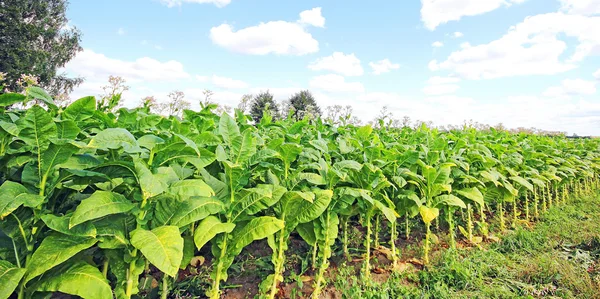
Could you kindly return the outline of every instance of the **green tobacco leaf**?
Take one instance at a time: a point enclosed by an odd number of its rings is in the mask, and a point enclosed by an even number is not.
[[[111,288],[108,281],[96,267],[84,262],[78,262],[59,267],[43,277],[40,281],[35,283],[33,287],[36,291],[43,292],[59,292],[78,296],[85,299],[112,299],[113,297]]]
[[[121,128],[110,128],[102,131],[95,135],[90,141],[88,145],[89,147],[94,148],[106,150],[111,149],[118,149],[122,147],[125,151],[134,151],[139,148],[137,142],[135,138],[130,132],[125,129]]]
[[[533,186],[533,185],[524,178],[523,178],[519,176],[511,176],[510,179],[518,184],[523,187],[532,192],[534,191]]]
[[[373,200],[373,204],[377,209],[383,213],[387,220],[394,223],[399,216],[394,209],[391,208],[386,206],[381,202],[377,200]]]
[[[80,129],[79,128],[74,121],[70,120],[61,120],[63,121],[58,121],[56,122],[57,130],[57,136],[58,140],[54,142],[59,142],[70,141],[75,140],[79,133],[80,133]]]
[[[224,142],[229,145],[233,144],[232,143],[234,138],[241,136],[239,128],[234,119],[230,117],[225,111],[220,117],[219,126],[219,133],[223,138]]]
[[[203,197],[192,197],[181,204],[176,212],[173,216],[170,223],[173,225],[180,227],[184,227],[192,223],[203,219],[212,214],[215,214],[223,210],[223,203],[215,198]]]
[[[156,146],[165,142],[165,140],[157,136],[153,135],[145,135],[141,137],[137,140],[137,141],[140,146],[145,148],[151,150]]]
[[[85,222],[109,215],[128,212],[136,206],[123,196],[123,195],[107,191],[97,191],[87,198],[83,200],[76,209],[71,218],[69,224],[69,228],[72,228],[77,225]]]
[[[194,242],[197,248],[200,249],[207,243],[214,238],[217,234],[224,233],[228,233],[232,232],[236,225],[232,223],[222,223],[217,217],[213,216],[209,216],[200,222],[195,231],[194,238]]]
[[[261,217],[254,218],[244,226],[236,230],[231,234],[234,236],[233,245],[228,247],[227,254],[230,256],[234,257],[240,254],[243,248],[250,244],[252,241],[263,239],[271,235],[284,228],[284,221],[278,219],[270,216],[263,216]]]
[[[67,161],[72,155],[78,151],[77,147],[73,145],[68,143],[66,144],[58,145],[51,143],[48,148],[41,157],[39,173],[40,177],[39,179],[41,183],[47,178],[57,165],[67,162]]]
[[[334,193],[330,190],[324,190],[314,189],[314,201],[308,201],[299,196],[293,196],[295,192],[287,192],[282,199],[282,205],[286,215],[286,222],[295,223],[305,223],[313,220],[317,218],[326,210],[330,203]]]
[[[0,107],[4,107],[12,105],[18,103],[20,103],[26,100],[26,98],[24,95],[17,93],[5,93],[0,95]]]
[[[28,98],[41,100],[47,104],[48,104],[48,106],[56,108],[56,106],[52,98],[46,91],[39,87],[35,86],[31,86],[26,89],[26,94]]]
[[[296,230],[300,236],[305,242],[311,246],[313,246],[316,242],[316,237],[314,229],[314,224],[311,222],[306,222],[308,223],[303,223],[299,224],[296,228]]]
[[[56,266],[66,261],[73,256],[81,251],[93,246],[98,240],[91,238],[70,236],[62,234],[56,233],[55,234],[51,234],[44,239],[38,248],[33,254],[27,266],[27,274],[25,280],[26,282],[42,274]]]
[[[94,115],[94,111],[96,110],[96,101],[94,96],[87,96],[89,97],[84,97],[77,100],[69,105],[63,112],[63,116],[74,121],[78,122],[86,120],[90,118]]]
[[[320,175],[315,173],[300,173],[299,175],[298,173],[298,178],[302,180],[305,180],[312,184],[317,185],[325,185],[326,183],[325,179]]]
[[[14,211],[20,206],[24,204],[26,197],[19,196],[22,194],[28,194],[29,192],[25,187],[18,183],[10,181],[5,181],[0,187],[0,219],[3,219]]]
[[[139,228],[131,232],[131,243],[135,248],[139,249],[148,260],[151,263],[164,273],[172,277],[176,276],[183,258],[183,253],[184,241],[177,226],[161,226],[150,231]]]
[[[437,206],[454,206],[459,207],[465,209],[467,208],[464,202],[459,198],[453,195],[449,195],[445,194],[447,195],[441,195],[436,197],[435,199],[437,203],[436,207]]]
[[[35,152],[39,151],[44,152],[50,143],[50,138],[57,138],[57,128],[52,118],[49,113],[39,106],[36,105],[27,110],[25,116],[18,121],[17,124],[20,130],[18,137],[28,145],[32,146],[35,150]]]
[[[471,200],[481,206],[485,205],[484,204],[484,197],[480,190],[477,188],[466,188],[459,190],[455,190],[458,194],[470,200]]]
[[[237,193],[239,197],[235,199],[235,201],[230,207],[232,218],[233,221],[242,214],[253,215],[275,204],[280,199],[273,196],[274,185],[260,185],[255,188],[243,189]]]
[[[184,236],[184,243],[183,256],[182,261],[180,265],[180,269],[184,269],[189,265],[195,254],[194,239],[192,236]]]
[[[174,195],[178,196],[179,199],[183,201],[191,197],[195,196],[206,197],[210,197],[215,195],[215,193],[210,186],[206,184],[203,180],[199,179],[187,179],[189,180],[178,181],[170,185],[169,192]]]
[[[159,178],[151,172],[143,161],[139,160],[135,162],[135,170],[138,177],[140,187],[142,191],[143,197],[147,199],[153,197],[162,193],[166,191],[168,187],[167,183]]]
[[[71,216],[59,216],[48,214],[41,217],[43,222],[51,229],[58,232],[69,235],[76,236],[92,237],[95,238],[97,233],[96,228],[90,223],[85,223],[76,226],[70,229],[69,226]]]
[[[97,233],[97,239],[101,242],[97,243],[99,248],[111,249],[122,248],[129,244],[128,238],[129,232],[135,228],[136,224],[136,220],[134,216],[125,214],[115,214],[92,222],[96,229]]]
[[[0,298],[9,298],[13,292],[14,292],[22,278],[26,274],[26,269],[17,267],[6,261],[0,260]]]
[[[232,139],[232,162],[238,164],[247,161],[250,157],[256,153],[257,142],[251,130],[247,128],[241,137],[236,137]]]

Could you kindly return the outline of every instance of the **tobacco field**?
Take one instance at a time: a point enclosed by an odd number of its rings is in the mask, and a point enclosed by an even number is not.
[[[216,114],[211,104],[198,111],[184,110],[181,117],[152,114],[146,107],[109,111],[92,97],[82,98],[65,107],[57,107],[44,90],[30,86],[24,94],[8,93],[0,95],[0,298],[49,298],[56,293],[68,294],[88,299],[147,298],[149,276],[158,297],[172,298],[174,287],[189,274],[201,255],[211,274],[204,278],[206,298],[220,298],[241,255],[256,242],[265,248],[269,273],[258,278],[258,298],[280,298],[284,281],[291,275],[288,260],[294,244],[301,242],[310,268],[310,297],[319,299],[328,285],[332,258],[360,257],[360,279],[368,280],[375,268],[372,259],[375,250],[388,252],[392,270],[404,257],[398,241],[415,237],[419,253],[413,257],[427,270],[433,250],[453,251],[458,247],[476,247],[523,223],[533,223],[553,207],[569,206],[572,199],[598,190],[600,166],[600,142],[596,139],[574,139],[494,130],[479,131],[471,128],[443,131],[423,126],[416,128],[394,128],[382,123],[372,126],[334,125],[322,119],[274,120],[266,113],[258,124],[242,112]],[[358,227],[362,233],[354,236],[349,231]],[[357,252],[349,243],[360,244]]]

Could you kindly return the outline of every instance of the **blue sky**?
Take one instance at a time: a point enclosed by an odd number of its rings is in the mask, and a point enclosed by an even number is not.
[[[223,105],[235,107],[242,95],[268,89],[281,101],[300,89],[310,89],[322,107],[333,105],[352,105],[357,116],[366,122],[374,118],[384,105],[398,118],[409,116],[412,120],[433,121],[436,125],[457,124],[469,119],[493,125],[501,122],[508,127],[528,127],[600,135],[600,100],[596,89],[600,79],[600,0],[428,0],[394,1],[184,0],[107,0],[99,1],[71,0],[67,14],[71,24],[83,32],[83,51],[65,67],[69,73],[84,76],[87,80],[72,96],[100,95],[109,75],[117,75],[126,79],[130,89],[125,95],[126,106],[136,106],[143,97],[152,95],[165,102],[170,91],[182,90],[193,107],[197,107],[204,88],[214,91],[213,100]]]

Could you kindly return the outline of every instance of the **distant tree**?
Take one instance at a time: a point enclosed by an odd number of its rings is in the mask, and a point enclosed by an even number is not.
[[[274,101],[273,96],[269,91],[265,91],[267,92],[262,92],[255,96],[254,97],[250,106],[250,114],[253,120],[257,123],[262,119],[264,111],[268,109],[271,116],[276,120],[279,115],[279,110],[276,102]]]
[[[239,105],[238,103],[237,109],[244,112],[244,113],[248,111],[247,110],[252,101],[253,97],[253,95],[251,94],[244,94],[240,100]]]
[[[293,95],[289,100],[290,110],[291,116],[297,120],[303,119],[307,115],[317,116],[321,116],[321,111],[314,98],[312,94],[307,90],[303,90]]]
[[[0,72],[5,74],[5,86],[7,90],[19,92],[23,89],[18,83],[21,75],[26,74],[38,78],[40,86],[49,91],[52,96],[63,96],[69,93],[84,80],[80,78],[69,78],[62,74],[57,74],[57,69],[62,67],[82,49],[79,44],[81,32],[74,27],[67,25],[66,12],[68,1],[64,0],[1,0],[0,5]]]

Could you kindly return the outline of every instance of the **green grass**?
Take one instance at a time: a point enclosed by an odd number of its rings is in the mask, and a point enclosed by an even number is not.
[[[600,298],[600,275],[597,270],[589,271],[591,267],[600,268],[600,202],[598,198],[587,197],[573,200],[567,206],[553,207],[531,228],[519,227],[503,236],[500,242],[486,246],[482,249],[464,249],[453,252],[447,251],[437,256],[429,270],[417,271],[393,275],[383,283],[362,280],[354,275],[349,267],[340,266],[337,278],[333,281],[333,285],[343,298],[587,298]]]

